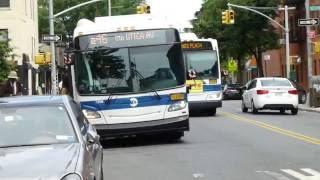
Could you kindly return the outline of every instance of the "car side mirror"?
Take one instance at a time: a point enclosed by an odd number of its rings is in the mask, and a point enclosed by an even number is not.
[[[90,144],[96,143],[100,141],[100,137],[97,133],[93,126],[91,124],[88,126],[87,135],[87,142],[92,143]]]

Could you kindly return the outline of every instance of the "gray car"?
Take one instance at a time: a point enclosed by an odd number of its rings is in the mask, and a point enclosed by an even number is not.
[[[30,180],[99,180],[103,179],[103,175],[102,162],[103,158],[102,147],[99,141],[99,137],[95,129],[91,126],[83,115],[77,104],[70,98],[66,96],[23,96],[19,97],[1,98],[0,101],[0,179],[3,180]]]

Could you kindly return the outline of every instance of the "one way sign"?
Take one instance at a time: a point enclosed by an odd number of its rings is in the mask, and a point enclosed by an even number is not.
[[[319,19],[317,18],[312,18],[308,19],[298,19],[298,25],[301,26],[312,26],[319,25]]]
[[[62,40],[62,36],[60,34],[58,35],[59,34],[53,35],[43,34],[42,37],[42,42],[53,42],[51,41],[57,42]]]

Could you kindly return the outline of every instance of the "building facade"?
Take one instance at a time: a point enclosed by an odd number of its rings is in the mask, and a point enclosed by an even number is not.
[[[37,67],[34,62],[35,55],[38,51],[38,46],[39,42],[38,37],[38,7],[37,0],[0,0],[0,30],[3,34],[0,38],[0,40],[9,42],[9,46],[13,49],[14,56],[12,60],[16,62],[17,64],[18,73],[20,80],[23,84],[24,89],[26,94],[30,95],[35,93],[36,85],[34,82],[38,82]]]
[[[320,18],[320,0],[309,0],[310,7],[305,7],[305,0],[282,0],[281,3],[282,6],[286,5],[289,7],[295,7],[295,10],[289,10],[289,27],[290,31],[289,35],[290,41],[290,78],[297,81],[298,83],[302,84],[307,91],[309,86],[308,81],[308,65],[307,42],[307,38],[310,38],[311,42],[312,52],[312,76],[320,75],[320,54],[315,53],[313,46],[316,42],[320,42],[320,29],[319,25],[314,26],[310,26],[311,31],[312,33],[308,35],[306,31],[306,26],[299,26],[298,21],[306,18],[306,8],[308,8],[310,12],[310,18]],[[286,76],[286,66],[285,41],[285,32],[279,29],[281,49],[277,50],[268,51],[264,53],[264,56],[272,58],[266,60],[263,64],[264,68],[264,73],[270,76]],[[280,24],[284,25],[284,11],[279,11],[279,18]]]

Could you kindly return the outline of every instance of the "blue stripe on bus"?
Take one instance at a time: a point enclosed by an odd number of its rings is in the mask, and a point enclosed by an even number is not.
[[[155,96],[147,96],[135,97],[138,101],[138,105],[134,107],[130,107],[130,99],[133,97],[127,98],[116,98],[116,94],[111,101],[107,101],[106,99],[102,100],[96,99],[98,100],[92,101],[86,101],[80,102],[81,109],[87,109],[96,111],[107,110],[123,109],[130,108],[144,107],[153,106],[168,105],[174,103],[171,100],[169,95],[160,95],[161,99],[159,99]],[[187,99],[187,95],[185,93],[185,99]]]
[[[221,85],[220,84],[216,85],[208,85],[204,84],[203,86],[203,90],[204,92],[211,91],[221,91]]]

